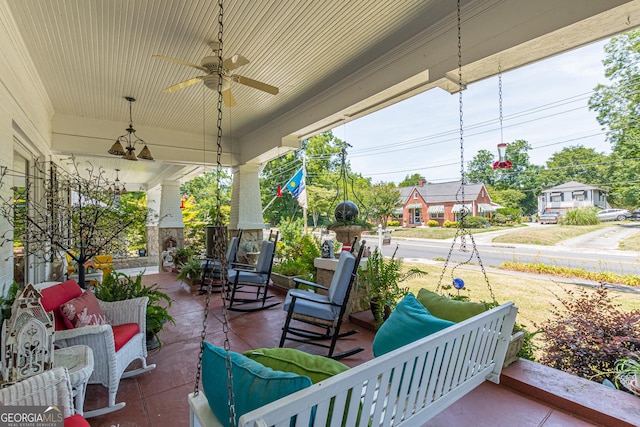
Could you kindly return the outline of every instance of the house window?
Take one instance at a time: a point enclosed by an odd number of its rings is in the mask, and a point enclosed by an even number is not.
[[[418,192],[415,192],[413,196],[414,200],[417,200],[418,198]]]
[[[429,218],[432,219],[444,219],[444,213],[442,212],[436,213],[434,212],[430,212],[429,214]]]
[[[550,198],[551,202],[559,202],[563,201],[563,194],[561,193],[551,193]]]

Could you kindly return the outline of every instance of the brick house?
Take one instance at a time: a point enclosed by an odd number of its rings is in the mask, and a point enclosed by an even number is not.
[[[470,210],[472,216],[484,216],[488,218],[500,206],[492,202],[484,184],[465,184],[464,203],[460,200],[462,196],[459,194],[460,181],[431,184],[427,184],[422,178],[416,186],[398,188],[401,194],[400,201],[402,208],[402,227],[413,227],[425,225],[430,220],[436,220],[441,227],[445,221],[457,221],[463,208]]]

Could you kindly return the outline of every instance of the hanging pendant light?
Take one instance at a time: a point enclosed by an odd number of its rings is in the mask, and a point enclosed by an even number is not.
[[[108,151],[109,154],[121,156],[126,160],[135,161],[139,158],[145,160],[154,160],[148,147],[145,141],[139,138],[135,133],[132,122],[132,103],[135,102],[135,98],[131,97],[124,97],[129,103],[129,115],[130,117],[129,126],[126,130],[126,134],[119,136],[112,146]],[[135,151],[135,144],[143,144],[144,146],[139,155],[136,158]]]

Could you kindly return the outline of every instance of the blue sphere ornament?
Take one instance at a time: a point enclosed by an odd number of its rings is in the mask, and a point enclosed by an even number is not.
[[[463,279],[459,278],[455,278],[454,280],[453,278],[453,286],[457,289],[459,290],[464,288],[464,283]]]

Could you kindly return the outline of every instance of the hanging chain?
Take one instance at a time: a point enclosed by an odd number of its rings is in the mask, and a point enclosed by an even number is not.
[[[498,70],[498,74],[499,92],[498,90],[499,98],[499,112],[500,134],[500,142],[503,143],[503,99],[502,94],[503,96],[502,87],[502,72],[501,65],[499,62]]]
[[[223,0],[218,0],[219,9],[218,22],[218,71],[217,128],[216,177],[217,181],[216,192],[217,197],[214,242],[214,255],[220,262],[220,278],[222,289],[221,295],[223,306],[223,321],[224,347],[226,355],[226,365],[227,375],[226,384],[228,391],[229,425],[235,427],[236,423],[235,408],[235,401],[233,389],[232,367],[230,353],[230,345],[228,333],[230,329],[226,301],[227,268],[226,261],[226,235],[222,224],[221,205],[221,193],[222,153],[222,125],[223,113],[222,109],[223,101],[222,95],[223,79],[223,19],[224,15]],[[198,388],[201,376],[202,362],[210,302],[213,284],[210,284],[207,289],[203,320],[194,394],[198,394]]]
[[[458,54],[458,85],[459,105],[460,165],[461,185],[459,191],[461,198],[461,212],[457,230],[452,242],[435,291],[438,292],[441,287],[443,278],[452,255],[458,237],[460,237],[460,250],[466,253],[466,236],[470,238],[472,245],[472,251],[467,259],[453,267],[451,271],[451,276],[453,281],[455,270],[459,267],[469,263],[475,254],[482,272],[493,303],[496,303],[495,297],[479,253],[473,236],[465,227],[465,218],[472,211],[468,211],[465,202],[465,188],[466,180],[465,176],[464,147],[463,110],[463,93],[464,86],[462,76],[462,49],[461,26],[461,15],[460,0],[457,0],[457,22]],[[501,85],[500,87],[500,113],[501,131],[502,129],[502,116]]]

